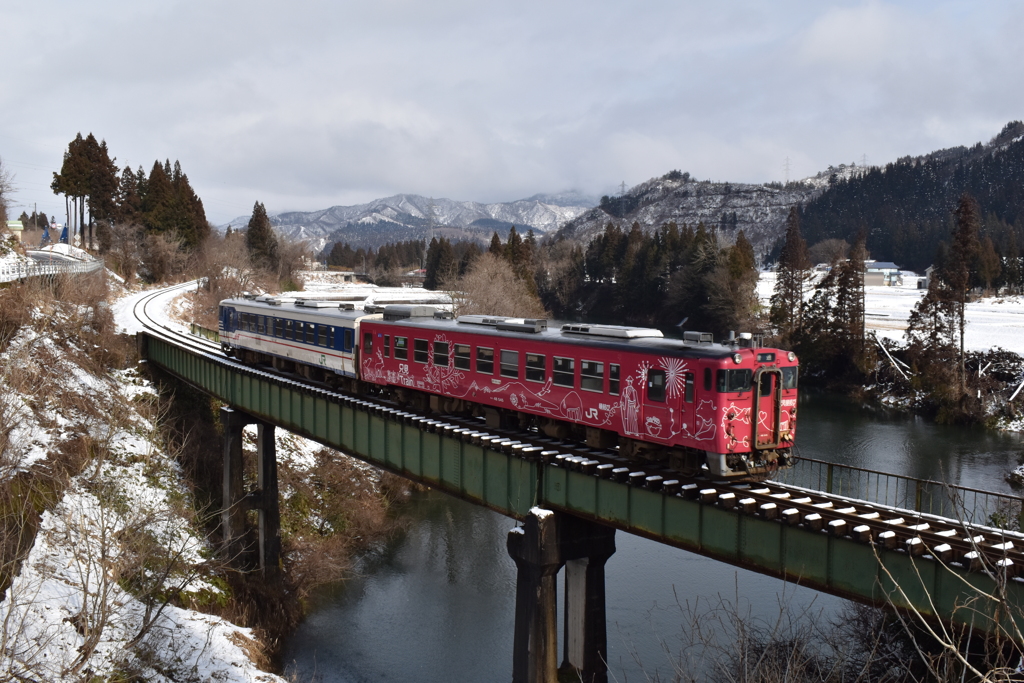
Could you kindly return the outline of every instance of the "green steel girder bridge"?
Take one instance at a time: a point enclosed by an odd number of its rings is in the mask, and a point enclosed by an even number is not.
[[[276,571],[279,553],[274,427],[285,429],[435,489],[491,509],[524,523],[509,533],[508,547],[518,569],[513,681],[557,681],[556,577],[565,566],[565,625],[562,667],[571,666],[586,681],[605,681],[604,563],[614,551],[614,530],[622,530],[735,565],[863,603],[885,605],[946,626],[958,624],[1022,641],[1020,607],[1024,605],[1024,581],[1015,574],[1024,564],[1024,535],[994,525],[1018,520],[1021,513],[1020,499],[819,463],[785,475],[794,483],[721,484],[704,480],[681,482],[649,468],[638,472],[617,457],[522,434],[504,434],[458,418],[424,416],[240,364],[224,356],[213,339],[173,332],[147,320],[145,299],[135,309],[147,330],[138,334],[141,354],[148,362],[225,403],[224,500],[221,523],[225,546],[234,552],[244,532],[245,509],[259,510],[260,566],[268,574]],[[258,424],[258,492],[246,495],[242,486],[241,428],[252,423]]]

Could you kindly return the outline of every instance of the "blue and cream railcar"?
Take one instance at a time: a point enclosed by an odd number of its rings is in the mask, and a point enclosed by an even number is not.
[[[221,346],[226,353],[246,363],[268,363],[278,370],[296,372],[310,379],[337,384],[350,384],[341,377],[353,382],[358,379],[357,340],[360,320],[380,318],[380,314],[367,314],[361,310],[354,310],[352,303],[282,297],[261,296],[252,298],[228,299],[220,302],[219,327]]]

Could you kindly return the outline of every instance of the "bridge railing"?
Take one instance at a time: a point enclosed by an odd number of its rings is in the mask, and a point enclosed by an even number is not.
[[[195,323],[191,323],[191,334],[205,338],[219,343],[219,332],[199,325]]]
[[[775,477],[775,481],[908,510],[960,520],[964,522],[1014,530],[1024,530],[1024,509],[1021,498],[1017,496],[883,472],[869,469],[801,457],[791,469],[782,471]]]
[[[91,260],[75,263],[71,262],[45,263],[27,261],[0,263],[0,282],[9,282],[31,277],[67,274],[80,274],[94,271],[103,267],[103,260]]]

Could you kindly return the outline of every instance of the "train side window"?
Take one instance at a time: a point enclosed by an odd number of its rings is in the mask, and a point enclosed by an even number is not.
[[[294,340],[293,327],[293,321],[289,320],[285,320],[284,331],[284,339]]]
[[[429,355],[428,341],[421,339],[414,339],[414,361],[418,363],[427,363]]]
[[[694,403],[695,387],[695,378],[694,373],[690,372],[684,373],[684,399],[686,403]]]
[[[598,392],[603,392],[604,376],[604,364],[599,362],[582,360],[581,363],[581,383],[580,385],[582,390]]]
[[[525,357],[525,379],[529,381],[544,382],[546,378],[545,368],[546,356],[538,354],[527,353]]]
[[[408,354],[407,337],[401,337],[395,336],[394,353],[394,358],[401,360],[408,360]]]
[[[471,347],[468,345],[460,344],[456,344],[454,348],[455,363],[455,367],[460,369],[469,370],[470,366]]]
[[[284,323],[283,319],[274,318],[274,336],[279,338],[283,338],[284,332]]]
[[[516,351],[500,350],[500,372],[501,376],[512,378],[519,378],[519,353]]]
[[[348,352],[352,352],[354,348],[354,330],[350,328],[345,328],[343,336],[343,343],[342,350]]]
[[[568,387],[575,387],[574,376],[574,359],[566,358],[554,357],[553,374],[553,384]]]
[[[262,334],[267,334],[266,321],[266,316],[260,315],[258,319],[257,329],[257,333]]]
[[[712,387],[712,370],[709,368],[704,368],[704,391],[711,391]]]
[[[721,393],[734,393],[748,391],[752,389],[752,370],[748,369],[741,369],[727,370],[719,369],[717,372],[717,390]]]
[[[390,358],[390,335],[384,335],[383,350],[383,354],[385,358]]]
[[[796,389],[798,384],[798,367],[787,367],[782,369],[782,389]]]
[[[620,366],[617,364],[609,364],[609,388],[608,393],[612,395],[619,395],[620,381]]]
[[[437,367],[447,367],[449,364],[449,342],[444,342],[436,341],[433,343],[434,365]]]
[[[317,343],[316,332],[316,326],[312,323],[306,323],[306,343],[314,345]]]
[[[665,402],[666,371],[659,369],[649,369],[647,376],[647,396],[650,401],[661,402]]]
[[[328,346],[329,330],[329,326],[320,324],[318,327],[319,338],[318,345],[324,347]]]
[[[476,357],[476,371],[485,374],[494,374],[494,352],[492,348],[478,347]]]
[[[372,340],[373,336],[371,332],[364,332],[363,353],[368,354],[372,353]]]

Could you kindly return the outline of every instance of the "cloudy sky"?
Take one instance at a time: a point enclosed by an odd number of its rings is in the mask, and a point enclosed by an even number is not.
[[[155,159],[179,159],[215,224],[249,212],[258,199],[272,212],[319,209],[401,193],[490,202],[570,189],[601,195],[676,169],[714,180],[763,182],[788,177],[801,178],[838,163],[881,163],[943,147],[989,140],[1008,120],[1023,119],[1024,4],[1017,2],[840,2],[760,0],[715,3],[675,0],[634,2],[414,0],[169,1],[107,0],[1,0],[0,157],[15,176],[14,215],[36,203],[49,214],[65,210],[48,185],[68,143],[80,131],[105,139],[119,166],[151,167]]]

